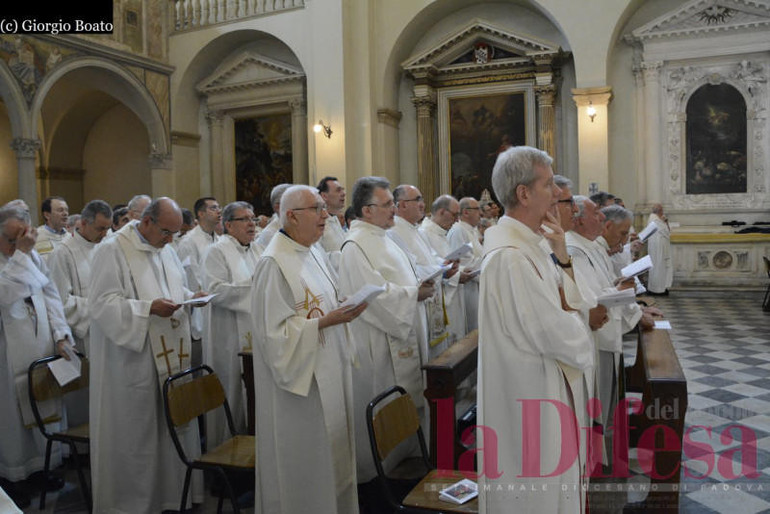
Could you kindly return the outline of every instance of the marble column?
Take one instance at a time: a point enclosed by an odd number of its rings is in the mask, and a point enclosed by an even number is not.
[[[538,111],[538,136],[537,140],[538,148],[547,152],[554,160],[553,169],[558,170],[557,161],[555,135],[555,108],[556,88],[553,84],[547,86],[535,87],[535,91]]]
[[[645,125],[643,146],[646,182],[645,186],[640,192],[640,198],[644,198],[643,204],[656,203],[664,203],[663,178],[664,170],[661,159],[661,148],[665,147],[661,135],[661,129],[666,126],[661,117],[660,92],[660,75],[663,63],[659,61],[641,63],[644,80],[644,103]]]
[[[153,152],[149,155],[148,162],[150,170],[151,184],[151,197],[156,198],[162,196],[167,196],[171,198],[176,198],[176,186],[173,168],[173,159],[171,154],[166,154],[158,152]]]
[[[30,209],[30,214],[33,225],[37,225],[39,208],[36,169],[36,161],[37,153],[41,146],[40,139],[22,138],[14,138],[10,145],[12,149],[16,153],[18,174],[18,197],[26,202]]]
[[[436,108],[437,104],[435,91],[429,86],[415,87],[415,95],[412,100],[416,107],[417,113],[418,159],[418,167],[419,187],[428,205],[433,201],[440,192],[440,180],[437,163],[436,144],[437,140],[436,131]]]
[[[210,159],[212,196],[218,198],[220,202],[225,202],[226,195],[225,174],[228,171],[224,168],[223,155],[224,133],[224,112],[219,110],[207,112],[206,119],[209,125],[210,141]]]
[[[308,123],[306,101],[302,98],[297,98],[289,101],[289,105],[291,109],[292,122],[291,126],[292,130],[292,169],[293,183],[298,184],[309,184],[308,143],[308,133],[309,127]]]

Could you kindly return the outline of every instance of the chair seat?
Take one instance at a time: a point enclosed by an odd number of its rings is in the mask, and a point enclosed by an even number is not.
[[[247,435],[238,435],[226,441],[213,450],[202,455],[196,462],[206,463],[207,464],[246,469],[255,467],[256,458],[255,441],[255,436]]]
[[[445,512],[478,513],[478,497],[472,499],[465,504],[459,505],[439,499],[439,491],[467,477],[462,473],[458,471],[448,470],[432,470],[404,499],[402,502],[405,506]]]
[[[89,425],[90,424],[86,423],[81,425],[69,428],[66,431],[54,433],[54,436],[70,438],[74,439],[79,440],[78,442],[89,442]]]

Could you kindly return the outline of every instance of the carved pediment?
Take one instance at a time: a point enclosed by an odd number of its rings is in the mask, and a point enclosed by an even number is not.
[[[675,10],[670,12],[634,30],[627,38],[638,41],[654,39],[678,37],[695,37],[716,32],[725,32],[767,30],[770,26],[770,5],[767,1],[759,0],[694,0]]]
[[[402,63],[402,68],[413,75],[423,72],[440,73],[449,73],[466,71],[471,68],[479,69],[480,67],[494,69],[503,67],[508,68],[533,64],[538,61],[548,63],[562,51],[557,44],[520,33],[512,33],[477,19],[472,21],[462,29],[450,35],[431,48],[414,55]],[[474,59],[473,55],[478,55],[478,59]]]
[[[197,85],[197,89],[200,93],[209,95],[215,93],[219,93],[245,89],[250,89],[280,83],[304,80],[305,75],[299,67],[252,52],[243,52],[226,60],[216,70]]]

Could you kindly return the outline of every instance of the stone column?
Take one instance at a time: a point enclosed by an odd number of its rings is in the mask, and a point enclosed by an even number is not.
[[[579,188],[580,194],[588,195],[592,182],[597,185],[598,190],[608,191],[611,187],[609,181],[608,108],[612,95],[610,86],[590,88],[572,89],[573,99],[577,106],[578,114]],[[588,112],[589,105],[597,111],[593,118],[589,117]]]
[[[415,86],[415,95],[412,100],[416,107],[417,113],[418,159],[418,167],[419,187],[428,205],[439,194],[440,186],[440,179],[438,171],[436,148],[436,108],[437,104],[435,91],[429,86]]]
[[[224,175],[227,171],[224,167],[223,159],[224,129],[223,131],[224,119],[224,111],[209,111],[205,117],[209,125],[210,141],[210,156],[212,184],[211,183],[212,195],[217,198],[223,203],[226,196],[226,188],[224,179]]]
[[[297,98],[289,101],[289,105],[291,109],[292,122],[291,126],[292,132],[292,168],[293,182],[296,184],[309,184],[308,147],[308,132],[309,128],[308,123],[306,102],[304,98]]]
[[[553,84],[547,86],[535,87],[535,91],[538,111],[538,135],[537,140],[538,148],[548,153],[554,160],[553,169],[557,171],[556,141],[555,143],[555,108],[556,88]]]
[[[635,92],[635,148],[634,153],[636,185],[636,200],[634,209],[637,214],[640,212],[639,208],[647,203],[647,172],[645,162],[645,137],[646,115],[644,93],[644,74],[642,68],[638,65],[633,67],[633,71],[636,89]],[[635,216],[634,221],[634,225],[638,230],[642,229],[642,216]]]
[[[173,164],[173,159],[171,154],[166,154],[155,151],[149,154],[148,162],[150,170],[151,184],[151,195],[154,199],[160,196],[176,197],[176,184],[174,179]]]
[[[640,190],[645,205],[649,203],[664,203],[663,190],[662,186],[664,170],[661,160],[661,148],[669,146],[663,144],[661,135],[665,128],[661,115],[660,98],[660,74],[663,64],[660,60],[652,62],[642,62],[641,66],[644,79],[644,113],[645,119],[644,142],[644,159],[646,182],[644,189]]]
[[[10,145],[12,149],[16,153],[18,173],[18,197],[26,202],[30,209],[30,214],[33,225],[37,225],[39,209],[36,170],[36,161],[37,153],[41,146],[40,139],[22,138],[14,138]]]

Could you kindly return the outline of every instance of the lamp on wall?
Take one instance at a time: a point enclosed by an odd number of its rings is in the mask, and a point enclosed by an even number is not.
[[[324,124],[323,120],[319,120],[318,123],[313,126],[313,130],[315,133],[319,133],[322,131],[327,138],[330,138],[332,134],[332,131],[329,123],[329,125]]]
[[[586,111],[592,123],[593,122],[597,112],[595,108],[592,104],[592,101],[589,101],[589,106],[587,107],[587,111]]]

